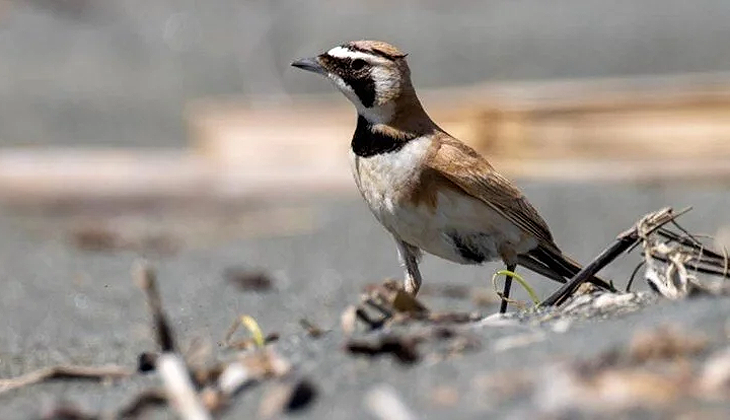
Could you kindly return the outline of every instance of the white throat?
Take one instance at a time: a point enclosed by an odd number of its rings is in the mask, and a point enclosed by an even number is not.
[[[361,102],[359,98],[352,88],[347,84],[337,75],[329,74],[328,77],[333,83],[355,106],[359,115],[363,117],[372,124],[386,124],[391,121],[395,113],[395,105],[393,101],[382,105],[375,104],[371,107],[365,107]]]

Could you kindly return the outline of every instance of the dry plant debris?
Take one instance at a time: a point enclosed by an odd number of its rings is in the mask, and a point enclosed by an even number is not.
[[[253,349],[257,347],[262,347],[267,344],[277,341],[279,337],[278,333],[271,333],[265,336],[263,334],[255,321],[250,316],[244,315],[238,319],[234,320],[231,326],[225,335],[224,342],[227,347],[238,350],[242,350]],[[246,327],[251,333],[250,337],[240,340],[234,341],[233,336],[242,326]]]
[[[318,338],[322,336],[329,331],[324,330],[307,319],[302,317],[299,322],[301,327],[305,329],[309,337]]]
[[[607,248],[569,281],[540,304],[544,306],[560,305],[576,293],[577,288],[591,276],[613,261],[620,255],[631,250],[640,245],[643,250],[643,260],[641,264],[645,267],[645,278],[651,287],[663,296],[672,299],[682,298],[694,293],[704,293],[716,295],[730,293],[728,282],[713,283],[700,280],[699,273],[728,279],[729,263],[727,251],[718,252],[703,243],[679,224],[676,219],[690,210],[690,207],[677,213],[668,207],[644,216],[630,229],[619,235],[614,243]],[[630,289],[630,280],[626,290]]]
[[[663,409],[682,399],[730,398],[730,350],[726,349],[712,354],[698,366],[689,362],[688,358],[709,354],[709,338],[667,326],[648,331],[638,331],[626,348],[615,349],[588,361],[551,364],[534,372],[502,372],[479,382],[490,388],[490,397],[499,401],[528,396],[539,412],[560,415],[567,412],[605,413],[640,407]],[[317,388],[307,379],[297,374],[296,370],[269,345],[279,337],[275,334],[264,335],[254,319],[245,315],[235,320],[225,337],[226,358],[210,360],[210,347],[198,346],[192,351],[181,351],[172,328],[165,315],[153,268],[141,263],[134,272],[137,284],[145,294],[151,313],[159,351],[142,353],[138,361],[138,371],[159,375],[162,385],[143,391],[116,413],[100,415],[85,413],[70,406],[60,406],[48,418],[133,418],[152,406],[170,406],[184,419],[210,419],[224,412],[238,393],[250,385],[267,381],[271,384],[259,404],[258,415],[262,418],[279,418],[281,414],[306,407],[317,395]],[[541,304],[563,306],[556,308],[537,308],[533,313],[540,322],[547,320],[565,321],[554,331],[570,329],[570,316],[603,311],[614,315],[639,308],[653,296],[646,293],[613,293],[597,290],[583,281],[622,254],[638,247],[642,248],[646,280],[663,296],[675,299],[699,293],[715,295],[728,293],[728,282],[709,282],[707,276],[726,278],[728,274],[728,253],[715,251],[679,225],[675,219],[680,215],[668,208],[645,216],[567,284]],[[479,347],[480,341],[468,332],[472,326],[488,326],[481,314],[460,312],[435,312],[403,290],[398,282],[388,280],[381,284],[368,286],[359,304],[348,308],[342,315],[343,331],[350,336],[362,322],[370,333],[367,337],[347,338],[343,348],[350,354],[369,357],[388,356],[405,365],[457,355]],[[125,378],[135,373],[131,370],[116,366],[89,367],[59,366],[0,381],[0,393],[51,379],[78,379],[105,380]],[[368,394],[365,403],[375,416],[381,418],[416,418],[392,389],[380,387]],[[242,290],[267,291],[274,283],[263,273],[234,267],[223,272],[226,279]],[[532,345],[548,337],[547,331],[540,330],[500,338],[490,343],[495,353]],[[472,289],[455,286],[425,288],[423,292],[461,299],[474,297]],[[301,319],[300,324],[313,339],[327,332],[306,319]],[[442,395],[442,405],[457,404],[460,396],[449,390]],[[91,235],[89,243],[113,245],[113,238]],[[428,345],[446,347],[441,353],[424,349]],[[250,334],[240,340],[234,337],[244,327]],[[503,317],[489,322],[520,321]]]
[[[391,354],[395,359],[403,364],[412,364],[419,361],[421,357],[417,350],[417,345],[423,341],[423,337],[415,335],[387,335],[373,340],[366,340],[350,339],[346,344],[346,350],[352,354],[357,355],[365,355],[371,357],[386,354]]]
[[[132,375],[134,371],[124,367],[115,365],[101,366],[96,367],[90,366],[62,365],[53,367],[45,368],[11,379],[0,379],[0,394],[19,388],[51,380],[60,379],[76,379],[100,381],[105,381],[125,378]]]
[[[310,381],[300,378],[285,378],[269,388],[262,398],[258,413],[260,418],[265,419],[275,418],[286,412],[294,412],[307,406],[317,395],[317,388]]]
[[[146,294],[158,335],[158,341],[163,353],[156,357],[154,364],[156,372],[162,377],[168,401],[183,419],[208,419],[214,414],[224,410],[233,396],[245,386],[270,378],[279,378],[289,373],[291,368],[288,362],[279,356],[270,348],[266,346],[266,339],[254,319],[244,315],[237,320],[227,335],[227,342],[241,324],[251,330],[254,350],[237,353],[232,360],[217,363],[210,367],[202,366],[195,369],[177,351],[170,327],[162,310],[161,300],[157,291],[154,271],[147,266],[141,266],[137,271],[138,284]],[[236,347],[236,343],[230,347]]]
[[[180,418],[188,420],[202,420],[211,419],[226,410],[233,397],[246,386],[270,379],[279,379],[278,393],[283,396],[278,398],[278,412],[294,411],[307,406],[316,396],[316,388],[305,378],[294,376],[290,363],[277,354],[268,344],[276,339],[276,334],[263,335],[254,319],[246,316],[240,317],[227,335],[228,349],[236,351],[232,357],[211,363],[204,362],[209,347],[199,345],[186,355],[180,352],[172,329],[163,310],[161,298],[158,291],[155,271],[147,264],[138,264],[133,272],[136,283],[145,294],[153,321],[153,327],[160,352],[144,352],[139,356],[137,372],[158,374],[163,387],[144,390],[116,413],[91,414],[67,405],[58,406],[43,417],[51,419],[111,419],[134,418],[141,415],[149,407],[166,405],[174,409]],[[134,374],[134,370],[117,366],[88,367],[84,366],[59,366],[30,373],[17,378],[0,380],[0,393],[52,379],[77,379],[106,380],[127,378]],[[253,334],[249,340],[235,341],[231,338],[240,324],[244,326]]]
[[[342,317],[343,330],[350,332],[354,331],[356,321],[360,320],[372,330],[379,329],[387,325],[407,324],[415,321],[433,325],[442,324],[454,324],[474,322],[482,318],[479,313],[449,312],[432,312],[420,301],[405,291],[400,283],[391,279],[387,279],[382,284],[374,285],[368,285],[359,305],[347,308]]]
[[[694,294],[706,294],[715,295],[728,294],[730,288],[725,280],[729,277],[729,262],[727,250],[716,251],[699,239],[711,240],[711,237],[691,234],[672,218],[671,223],[672,228],[663,226],[653,229],[642,219],[637,226],[643,254],[644,277],[651,287],[663,296],[670,299],[679,299]],[[710,281],[711,277],[720,278],[721,281]]]
[[[444,342],[448,343],[443,352],[430,352],[429,357],[441,358],[455,355],[480,347],[479,341],[465,330],[452,328],[459,324],[471,323],[482,318],[480,314],[457,312],[432,312],[421,302],[403,290],[402,286],[394,280],[387,280],[379,285],[368,285],[359,305],[348,307],[341,316],[343,330],[347,336],[354,333],[358,319],[371,331],[394,327],[404,327],[410,325],[416,325],[420,327],[418,331],[406,332],[389,331],[385,333],[378,331],[369,338],[348,338],[344,347],[349,354],[373,357],[384,355],[391,355],[399,362],[406,365],[416,363],[423,358],[418,349],[420,344],[427,342],[433,344]]]
[[[254,270],[243,267],[229,267],[224,270],[224,277],[226,281],[234,285],[238,290],[248,292],[267,292],[272,290],[274,286],[274,281],[266,272],[259,270]]]

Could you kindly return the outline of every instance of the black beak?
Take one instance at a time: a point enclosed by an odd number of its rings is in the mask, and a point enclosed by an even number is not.
[[[325,70],[319,63],[318,59],[316,57],[312,58],[307,58],[296,60],[290,64],[294,67],[300,68],[304,70],[309,71],[320,74],[326,74]]]

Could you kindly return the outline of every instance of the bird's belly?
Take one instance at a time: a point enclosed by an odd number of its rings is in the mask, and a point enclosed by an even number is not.
[[[487,229],[476,228],[449,222],[448,214],[434,215],[423,208],[417,207],[398,207],[394,212],[384,215],[385,223],[395,235],[407,243],[415,246],[430,254],[455,262],[463,264],[478,264],[495,260],[501,256],[499,251],[502,240],[501,235],[497,232]]]
[[[363,188],[363,195],[375,217],[396,237],[433,255],[462,264],[479,264],[498,259],[503,258],[505,253],[516,255],[526,252],[538,244],[535,239],[525,234],[516,226],[483,202],[455,191],[447,191],[436,195],[435,206],[415,203],[404,199],[397,189],[379,188]]]

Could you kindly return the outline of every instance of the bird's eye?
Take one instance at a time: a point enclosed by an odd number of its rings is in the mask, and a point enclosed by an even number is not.
[[[365,67],[366,63],[364,60],[360,59],[354,59],[351,64],[351,68],[354,70],[360,70]]]

